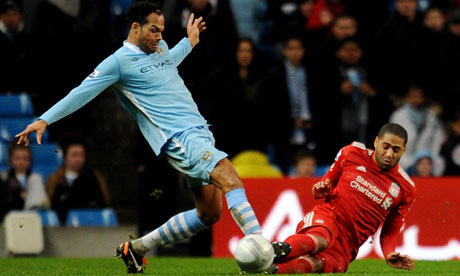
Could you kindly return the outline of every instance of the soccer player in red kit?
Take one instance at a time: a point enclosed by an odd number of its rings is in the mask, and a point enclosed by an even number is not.
[[[388,123],[381,128],[374,142],[375,151],[366,148],[364,144],[356,142],[342,148],[337,155],[333,164],[321,180],[313,186],[312,193],[316,199],[325,198],[324,202],[314,207],[297,226],[296,233],[288,238],[283,242],[274,242],[275,260],[268,272],[281,274],[318,273],[341,273],[346,271],[350,262],[355,259],[359,248],[368,238],[376,232],[379,226],[383,224],[380,237],[381,247],[387,263],[391,267],[402,269],[413,269],[414,263],[410,257],[395,251],[397,237],[404,223],[404,219],[414,202],[416,193],[415,185],[398,163],[406,148],[407,136],[406,130],[398,124]]]

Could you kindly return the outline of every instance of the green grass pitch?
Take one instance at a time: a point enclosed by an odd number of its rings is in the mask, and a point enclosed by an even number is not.
[[[124,265],[121,260],[113,258],[55,258],[33,257],[20,257],[16,258],[0,258],[0,275],[17,276],[25,275],[48,276],[85,275],[106,276],[126,275]],[[163,275],[167,276],[204,275],[230,275],[239,276],[239,270],[236,262],[232,259],[192,258],[170,258],[163,257],[159,258],[149,258],[149,264],[144,275]],[[353,262],[350,266],[346,275],[421,275],[460,276],[460,261],[445,261],[441,262],[427,261],[416,261],[416,268],[412,271],[403,271],[390,268],[385,264],[383,260],[359,260]]]

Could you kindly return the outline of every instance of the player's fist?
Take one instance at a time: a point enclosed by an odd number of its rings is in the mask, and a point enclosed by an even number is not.
[[[315,199],[318,199],[323,198],[329,196],[330,193],[332,189],[329,178],[324,181],[320,181],[314,184],[312,189],[312,193]]]
[[[389,266],[394,268],[411,270],[413,269],[415,265],[413,261],[410,257],[406,255],[402,255],[398,252],[391,252],[393,253],[389,253],[386,257],[386,261]]]

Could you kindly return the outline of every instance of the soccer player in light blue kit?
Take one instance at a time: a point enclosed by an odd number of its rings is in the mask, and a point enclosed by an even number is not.
[[[143,134],[156,154],[165,156],[173,167],[185,174],[194,199],[196,208],[179,214],[171,218],[163,225],[141,238],[123,243],[117,249],[117,253],[125,262],[129,273],[144,272],[143,256],[151,249],[157,246],[174,242],[190,237],[215,223],[220,217],[222,209],[222,191],[225,195],[228,207],[233,217],[244,234],[261,234],[261,228],[252,208],[246,197],[243,184],[225,153],[214,148],[214,138],[178,72],[177,67],[199,41],[199,34],[207,28],[202,18],[194,19],[193,13],[189,18],[187,28],[187,36],[171,49],[161,38],[165,20],[158,4],[147,0],[133,1],[127,12],[127,17],[130,28],[128,37],[123,46],[97,66],[95,70],[77,87],[41,116],[39,120],[27,126],[25,130],[17,135],[19,143],[29,144],[29,134],[35,131],[37,135],[37,142],[41,144],[41,138],[47,126],[79,109],[111,85],[122,104],[136,120]]]

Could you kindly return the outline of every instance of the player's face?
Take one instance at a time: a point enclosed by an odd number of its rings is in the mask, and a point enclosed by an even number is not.
[[[401,158],[406,148],[404,144],[404,140],[400,137],[393,134],[387,133],[380,138],[377,136],[374,142],[375,151],[374,155],[374,159],[380,168],[384,171],[390,170],[396,166]]]
[[[160,40],[162,40],[162,31],[164,30],[165,26],[164,16],[154,12],[147,17],[148,22],[143,25],[137,27],[139,28],[138,33],[137,45],[140,49],[146,53],[150,54],[156,51],[158,47]]]

